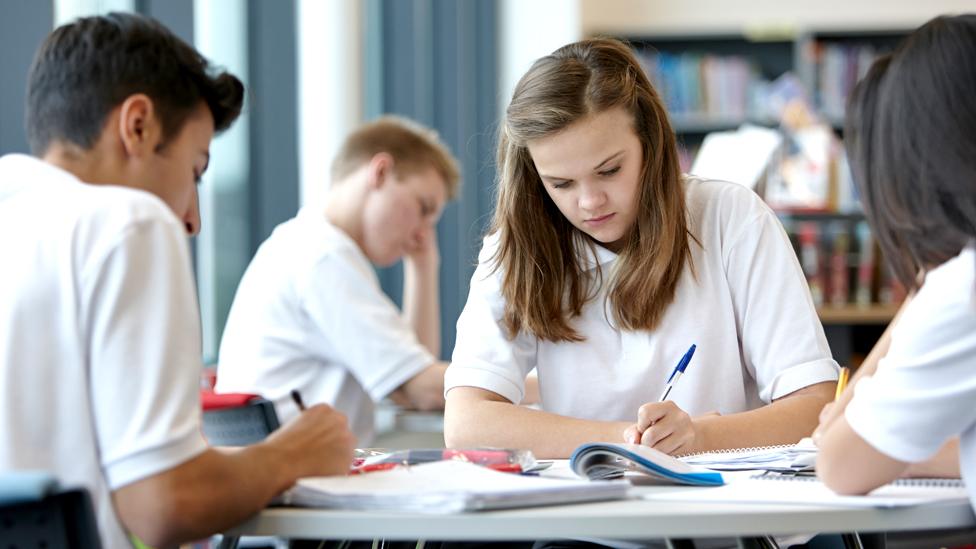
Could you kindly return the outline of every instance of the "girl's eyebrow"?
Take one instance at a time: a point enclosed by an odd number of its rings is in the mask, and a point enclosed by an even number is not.
[[[593,170],[596,171],[598,170],[608,163],[616,159],[624,154],[625,150],[621,150],[612,154],[597,165]],[[563,178],[539,173],[540,178],[552,182],[568,182],[572,181],[571,179]]]
[[[621,150],[608,157],[595,167],[594,171],[598,170],[608,163],[620,156],[626,151]]]

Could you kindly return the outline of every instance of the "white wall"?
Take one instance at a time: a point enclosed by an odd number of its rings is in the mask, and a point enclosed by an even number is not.
[[[345,135],[362,122],[363,27],[360,1],[354,0],[298,0],[296,12],[298,35],[298,101],[300,204],[304,205],[316,199],[328,185],[331,160]]]
[[[54,9],[54,27],[70,22],[80,17],[90,16],[98,14],[103,14],[114,11],[126,12],[133,11],[135,6],[135,0],[55,0],[53,5]]]
[[[247,187],[250,174],[249,149],[250,129],[247,96],[240,116],[230,128],[212,141],[210,148],[211,160],[199,190],[199,206],[203,227],[196,240],[197,278],[205,361],[216,357],[219,345],[218,338],[225,319],[221,311],[221,294],[227,294],[224,299],[231,299],[234,290],[226,287],[227,273],[238,273],[248,261],[248,222]],[[245,0],[207,0],[194,2],[194,45],[213,65],[223,68],[240,78],[246,87],[248,83],[247,14]]]
[[[601,33],[624,35],[719,31],[750,32],[776,32],[803,29],[895,29],[912,28],[939,14],[976,11],[976,1],[972,0],[685,0],[580,0],[584,34],[588,35]]]
[[[517,82],[536,59],[549,54],[560,46],[579,40],[582,36],[580,0],[499,0],[499,51],[499,113],[503,113]]]

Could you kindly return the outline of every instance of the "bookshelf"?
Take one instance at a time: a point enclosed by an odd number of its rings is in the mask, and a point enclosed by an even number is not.
[[[824,325],[879,325],[887,324],[897,313],[899,305],[872,304],[867,306],[851,305],[827,305],[817,308],[821,320]]]
[[[796,146],[797,136],[780,124],[784,98],[801,96],[825,125],[822,131],[834,142],[825,156],[821,185],[823,201],[809,208],[794,208],[778,201],[783,196],[770,191],[770,178],[779,177],[782,184],[786,153],[777,153],[772,166],[755,189],[777,209],[800,259],[832,350],[842,364],[857,365],[896,313],[904,294],[883,266],[880,253],[853,194],[842,145],[844,107],[847,95],[878,55],[892,50],[912,29],[837,29],[797,29],[786,33],[674,32],[621,36],[631,44],[667,104],[681,152],[683,170],[688,171],[706,135],[712,132],[732,131],[747,123],[779,130],[784,139],[783,149]]]

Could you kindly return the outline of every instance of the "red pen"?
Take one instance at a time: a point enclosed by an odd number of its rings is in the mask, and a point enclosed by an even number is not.
[[[393,469],[397,467],[406,466],[410,466],[405,464],[392,462],[387,462],[383,463],[377,463],[357,466],[351,469],[348,475],[356,475],[379,471],[384,471]],[[514,473],[522,473],[522,468],[519,464],[511,463],[505,464],[496,464],[486,465],[484,467],[501,472]]]

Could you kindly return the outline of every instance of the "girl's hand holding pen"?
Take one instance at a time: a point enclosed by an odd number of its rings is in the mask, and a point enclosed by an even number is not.
[[[697,438],[693,421],[689,415],[672,401],[668,399],[675,385],[685,372],[695,352],[697,346],[693,343],[686,353],[682,356],[666,381],[665,388],[658,402],[647,403],[638,408],[638,422],[624,431],[624,440],[629,443],[646,445],[668,454],[675,453],[679,451],[688,452],[697,447]]]
[[[639,408],[637,423],[627,428],[624,432],[624,439],[627,443],[646,445],[668,454],[687,453],[698,448],[698,437],[695,427],[694,421],[689,414],[680,408],[672,401],[646,403]]]

